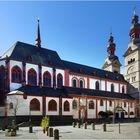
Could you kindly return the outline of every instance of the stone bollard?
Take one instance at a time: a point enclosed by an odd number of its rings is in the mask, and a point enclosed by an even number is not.
[[[77,123],[78,128],[80,128],[80,122]]]
[[[72,124],[72,125],[75,129],[76,124],[74,121]]]
[[[59,131],[60,130],[56,129],[54,131],[54,140],[59,140]]]
[[[84,129],[87,129],[87,122],[85,122],[84,125]]]
[[[104,123],[103,126],[103,130],[105,133],[106,129],[106,123]]]
[[[47,137],[48,135],[49,127],[46,127]]]
[[[48,131],[48,135],[49,137],[53,137],[53,128],[49,128]]]
[[[29,127],[29,133],[33,133],[33,128],[31,124]]]
[[[95,123],[93,123],[91,124],[92,130],[95,130]]]

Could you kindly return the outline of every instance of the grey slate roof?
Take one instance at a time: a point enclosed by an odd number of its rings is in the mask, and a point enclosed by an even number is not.
[[[27,94],[37,96],[42,96],[42,95],[54,97],[54,96],[57,97],[61,96],[64,97],[71,97],[73,95],[80,96],[83,95],[81,94],[95,97],[104,98],[108,98],[129,99],[134,100],[134,98],[127,94],[116,93],[101,91],[97,90],[93,90],[80,88],[66,87],[62,87],[62,89],[58,89],[57,87],[57,89],[46,87],[32,86],[26,85],[28,86],[19,87],[21,88],[17,89],[18,91],[23,92],[25,93],[23,94]]]
[[[34,45],[32,45],[21,42],[18,41],[18,42],[13,45],[1,58],[0,60],[4,59],[7,55],[9,58],[7,59],[11,59],[20,61],[28,63],[28,62],[36,64],[41,64],[47,66],[60,68],[65,69],[69,69],[71,73],[72,72],[83,74],[86,74],[92,76],[96,76],[101,78],[105,78],[113,80],[126,82],[124,79],[123,75],[119,74],[117,74],[100,69],[75,63],[62,60],[61,59],[57,53],[56,51],[51,50],[44,48],[39,48]]]

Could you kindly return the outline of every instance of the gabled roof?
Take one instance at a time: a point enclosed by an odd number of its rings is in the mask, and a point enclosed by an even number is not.
[[[115,93],[98,90],[94,90],[81,88],[65,87],[62,87],[62,89],[57,89],[59,88],[56,89],[47,87],[31,86],[27,85],[27,86],[20,87],[19,89],[16,89],[16,91],[23,92],[25,94],[37,96],[41,96],[46,95],[44,96],[58,97],[62,96],[63,97],[72,97],[72,95],[79,96],[85,95],[90,96],[102,98],[111,98],[126,99],[130,99],[134,100],[135,99],[128,94]]]
[[[79,74],[84,74],[92,76],[96,76],[101,78],[105,78],[113,80],[126,82],[124,79],[123,75],[119,74],[118,74],[111,72],[96,68],[88,66],[87,66],[80,64],[75,63],[67,61],[65,61],[63,60],[64,63],[66,68],[70,70],[70,72],[81,73]]]
[[[9,49],[1,58],[3,58],[7,56],[9,57],[9,59],[19,60],[20,61],[29,62],[37,64],[42,64],[48,66],[52,66],[64,68],[63,62],[61,60],[59,56],[56,51],[54,51],[47,49],[43,48],[39,48],[33,45],[28,44],[20,42],[16,42],[14,46]]]

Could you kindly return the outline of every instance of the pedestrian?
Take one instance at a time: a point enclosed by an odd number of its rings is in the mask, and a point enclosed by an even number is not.
[[[45,133],[47,131],[48,134],[49,121],[49,117],[46,116],[42,118],[41,125],[43,129],[43,133]]]

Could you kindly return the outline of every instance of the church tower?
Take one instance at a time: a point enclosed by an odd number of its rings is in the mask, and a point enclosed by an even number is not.
[[[136,13],[134,9],[134,14],[132,20],[132,25],[130,29],[129,35],[130,37],[130,41],[128,45],[128,47],[124,55],[125,60],[124,69],[124,76],[126,80],[130,83],[129,88],[129,94],[130,94],[134,97],[138,99],[138,100],[140,104],[140,25],[138,21],[138,15],[137,17]]]
[[[107,52],[108,52],[108,56],[105,61],[104,65],[102,67],[103,71],[104,70],[110,71],[116,73],[120,73],[120,67],[121,65],[119,59],[115,54],[116,44],[114,43],[114,39],[112,35],[112,33],[111,33],[108,41]]]

